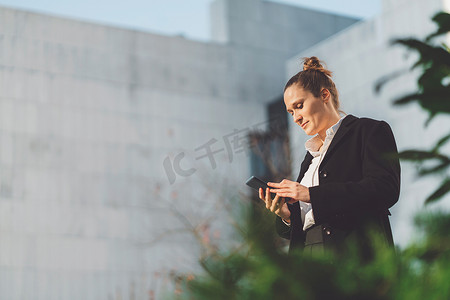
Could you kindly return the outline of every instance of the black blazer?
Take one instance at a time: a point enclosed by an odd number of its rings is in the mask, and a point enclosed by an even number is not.
[[[387,154],[392,153],[397,153],[396,143],[391,128],[386,122],[365,118],[359,118],[348,114],[343,120],[330,145],[319,167],[319,185],[309,188],[312,207],[314,214],[315,224],[323,227],[324,247],[340,248],[350,236],[356,237],[359,244],[367,243],[368,233],[368,224],[373,229],[381,233],[388,244],[393,244],[391,229],[388,221],[389,209],[398,201],[400,188],[400,167],[398,158],[388,159]],[[299,202],[288,205],[291,212],[291,226],[286,226],[278,216],[276,223],[277,232],[280,236],[290,239],[290,249],[304,246],[305,235],[301,218]],[[308,151],[301,165],[297,182],[301,181],[313,158]]]

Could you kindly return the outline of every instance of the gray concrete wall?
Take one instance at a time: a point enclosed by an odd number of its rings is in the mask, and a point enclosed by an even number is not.
[[[237,23],[241,2],[225,2],[229,15],[222,13],[233,38],[225,43],[201,43],[180,38],[127,30],[5,8],[0,9],[0,299],[151,299],[161,297],[163,289],[173,293],[173,272],[197,271],[197,258],[209,249],[233,242],[230,232],[232,221],[227,214],[235,195],[246,190],[243,182],[249,175],[249,161],[242,145],[231,143],[234,137],[244,138],[250,128],[264,129],[266,125],[265,104],[283,89],[285,56],[301,50],[284,34],[290,24],[270,25]],[[248,1],[247,14],[262,12],[264,19],[275,20],[271,13],[279,13],[277,4]],[[335,21],[322,28],[322,36],[335,32],[340,19],[333,17]],[[173,163],[182,154],[186,154],[179,167],[192,172],[191,176],[182,176]],[[285,14],[317,14],[281,5]],[[208,141],[217,153],[209,160],[203,147]],[[269,36],[261,36],[261,29],[271,31]],[[243,43],[249,35],[254,34],[256,39]],[[302,33],[295,27],[296,41]],[[284,36],[279,42],[277,31]]]
[[[238,97],[244,101],[270,101],[279,96],[284,86],[284,71],[283,62],[297,53],[342,30],[358,21],[357,19],[322,12],[268,1],[254,0],[215,0],[211,5],[212,35],[213,42],[226,43],[234,48],[231,58],[230,66],[234,71],[234,87],[239,92]]]
[[[233,45],[237,45],[287,53],[292,53],[297,49],[303,49],[312,46],[327,37],[355,23],[357,19],[349,17],[336,15],[300,7],[263,0],[215,0],[212,4],[212,20],[220,20],[220,22],[212,22],[212,40],[227,42]]]
[[[443,8],[442,0],[426,1],[416,0],[412,1],[400,0],[396,1],[384,1],[382,13],[375,18],[355,25],[296,55],[287,62],[287,78],[299,71],[298,64],[302,57],[315,55],[326,62],[329,69],[334,72],[334,78],[339,91],[342,108],[346,113],[384,120],[391,125],[400,151],[413,148],[430,148],[438,139],[446,134],[450,125],[448,118],[438,117],[424,130],[424,123],[428,116],[417,104],[401,107],[392,105],[393,100],[405,94],[416,90],[417,72],[407,72],[417,58],[415,54],[408,52],[401,46],[389,46],[391,39],[414,36],[421,39],[436,29],[430,17]],[[391,209],[394,238],[399,245],[404,246],[416,238],[412,221],[414,215],[424,209],[423,205],[425,198],[433,192],[441,182],[442,177],[437,177],[417,180],[414,165],[401,161],[402,175],[400,201]],[[379,95],[374,92],[375,83],[383,77],[403,69],[405,74],[387,84]],[[304,149],[304,142],[307,138],[296,125],[291,128],[292,149]],[[297,176],[298,168],[304,153],[297,151],[296,163],[293,176]],[[441,204],[448,207],[448,197]]]
[[[0,299],[93,299],[147,297],[149,291],[171,286],[169,272],[175,268],[179,271],[192,270],[198,256],[198,244],[189,233],[189,228],[176,217],[170,207],[185,200],[184,196],[204,206],[203,201],[216,202],[216,197],[196,198],[196,193],[203,196],[207,189],[199,184],[189,194],[183,189],[176,195],[177,185],[170,186],[162,162],[166,156],[199,147],[211,138],[219,139],[235,127],[240,128],[257,123],[247,112],[256,112],[255,116],[263,115],[264,107],[237,103],[230,87],[227,63],[230,51],[228,47],[90,24],[2,8],[0,12],[1,31],[0,78],[1,159],[0,222]],[[179,203],[177,207],[181,214],[190,215],[194,226],[206,220],[205,209],[196,209]],[[246,171],[245,156],[241,156],[241,170]],[[158,238],[163,231],[167,233],[168,239]]]

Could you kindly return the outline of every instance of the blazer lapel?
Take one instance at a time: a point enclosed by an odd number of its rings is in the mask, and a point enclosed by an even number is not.
[[[343,120],[330,145],[319,167],[319,170],[325,164],[330,154],[333,150],[339,143],[349,130],[354,121],[358,119],[358,118],[352,115],[347,115]],[[300,172],[296,181],[300,182],[310,165],[313,157],[308,150],[301,165]],[[290,207],[291,213],[296,212],[300,212],[300,207],[299,202],[294,202]],[[295,218],[301,215],[297,213],[294,213],[292,216]]]
[[[300,213],[300,206],[298,201],[294,203],[289,205],[288,206],[291,212],[291,222],[301,224]],[[303,161],[301,164],[301,169],[296,181],[300,182],[306,172],[308,168],[311,163],[313,156],[310,154],[308,150]]]
[[[348,133],[351,128],[351,126],[358,118],[350,114],[343,119],[341,124],[338,130],[333,138],[329,147],[319,167],[320,170],[325,165],[331,154],[336,147],[342,140],[344,136]]]
[[[308,150],[303,161],[301,164],[301,167],[300,172],[298,176],[296,181],[299,182],[300,182],[306,172],[308,168],[311,163],[313,157]]]

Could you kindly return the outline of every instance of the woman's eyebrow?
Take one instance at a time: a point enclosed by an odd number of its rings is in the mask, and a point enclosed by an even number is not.
[[[294,106],[300,102],[305,101],[303,100],[305,99],[301,98],[296,100],[292,103],[292,106]],[[289,109],[285,110],[288,112],[291,110]]]

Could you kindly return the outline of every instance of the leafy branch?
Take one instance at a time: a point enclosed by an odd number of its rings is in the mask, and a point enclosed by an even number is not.
[[[426,127],[437,114],[450,114],[450,56],[449,47],[444,44],[440,44],[436,45],[432,44],[432,40],[446,33],[450,32],[450,14],[443,12],[439,12],[431,19],[438,25],[438,29],[433,33],[427,36],[424,41],[413,38],[399,39],[394,40],[391,44],[397,44],[402,45],[411,50],[418,52],[419,58],[410,70],[421,69],[421,74],[418,79],[418,91],[401,97],[394,101],[394,105],[403,105],[417,102],[424,110],[428,112],[429,116],[425,123]],[[420,167],[418,174],[422,176],[439,173],[443,173],[447,174],[450,166],[450,157],[446,154],[440,152],[441,148],[450,140],[450,133],[438,141],[429,151],[412,149],[400,152],[398,156],[400,159],[415,162],[424,163],[430,161],[436,162],[432,167]],[[446,195],[450,190],[450,176],[446,175],[440,186],[425,200],[425,204],[437,201]],[[381,79],[375,86],[375,91],[378,93],[384,84],[403,73],[403,71],[396,72]]]

